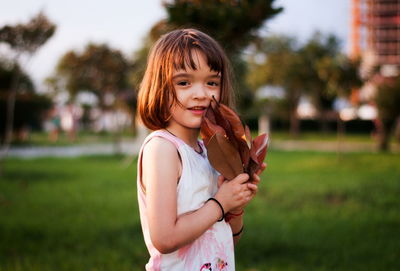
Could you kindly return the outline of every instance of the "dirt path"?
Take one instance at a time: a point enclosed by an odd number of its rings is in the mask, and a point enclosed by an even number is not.
[[[311,150],[315,151],[340,152],[378,152],[377,147],[375,143],[363,142],[353,142],[319,141],[296,140],[276,140],[271,143],[271,148],[275,149],[284,150]],[[400,144],[391,144],[391,152],[396,153],[400,153]]]
[[[120,143],[117,147],[113,143],[80,145],[55,147],[51,146],[14,147],[9,150],[9,157],[31,158],[42,157],[76,157],[84,155],[108,155],[116,153],[117,148],[121,154],[132,155],[136,155],[139,151],[143,138],[139,139]],[[361,142],[348,142],[322,141],[296,140],[275,140],[271,142],[270,149],[293,151],[293,150],[306,151],[347,152],[378,152],[375,143]],[[391,149],[392,153],[400,153],[400,144],[392,144]]]

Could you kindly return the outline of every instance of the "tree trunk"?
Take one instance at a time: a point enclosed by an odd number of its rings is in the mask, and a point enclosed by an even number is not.
[[[291,96],[289,99],[289,123],[290,127],[289,129],[290,135],[293,139],[294,138],[298,137],[300,130],[300,123],[297,112],[297,108],[299,103],[300,97],[300,92],[298,89],[294,89],[290,92],[292,92]]]
[[[342,149],[341,151],[342,145],[342,140],[344,136],[345,132],[345,124],[341,118],[339,113],[338,112],[336,116],[337,122],[337,159],[340,160],[340,156]]]
[[[131,114],[132,118],[131,127],[130,126],[132,134],[136,137],[138,132],[137,129],[138,128],[137,125],[136,116],[135,111],[132,111]]]
[[[320,111],[320,115],[319,119],[320,131],[324,134],[328,133],[329,129],[327,111],[323,109],[321,110]]]
[[[114,120],[115,127],[114,128],[112,131],[113,137],[112,135],[113,141],[113,151],[114,155],[118,155],[122,154],[122,148],[121,144],[122,138],[121,124],[119,119],[118,116],[117,111],[115,108],[110,112],[112,112]]]
[[[397,144],[400,144],[400,116],[399,116],[396,121],[395,128],[395,137]]]
[[[378,135],[378,146],[379,150],[383,152],[387,152],[390,151],[390,141],[391,129],[394,122],[395,121],[387,120],[381,120],[381,127],[380,132]]]
[[[0,177],[3,172],[3,160],[7,157],[13,135],[14,112],[15,107],[16,97],[18,90],[18,82],[20,78],[20,73],[19,69],[15,69],[15,73],[14,73],[11,85],[11,89],[7,99],[7,107],[6,116],[5,133],[4,140],[0,150]]]
[[[296,108],[291,108],[290,113],[290,133],[291,137],[295,138],[298,137],[300,128],[300,124],[297,113],[297,108],[295,107]]]

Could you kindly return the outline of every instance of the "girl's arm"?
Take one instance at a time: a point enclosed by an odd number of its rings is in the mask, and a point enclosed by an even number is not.
[[[202,207],[194,212],[177,217],[177,198],[176,191],[178,182],[181,172],[181,162],[177,151],[174,145],[166,139],[160,138],[153,138],[146,146],[143,152],[142,165],[142,181],[146,191],[146,198],[148,221],[151,240],[156,249],[163,253],[170,253],[192,242],[199,237],[219,219],[222,215],[220,208],[214,201],[209,201]],[[248,190],[246,182],[248,179],[248,174],[241,174],[233,180],[229,182],[224,182],[220,187],[215,197],[222,205],[226,212],[238,207],[246,204],[249,200],[244,191]]]

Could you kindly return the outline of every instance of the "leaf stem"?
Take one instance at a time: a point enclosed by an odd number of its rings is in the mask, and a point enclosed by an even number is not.
[[[216,99],[214,95],[212,95],[213,100],[216,102],[217,106],[219,106],[219,103]]]

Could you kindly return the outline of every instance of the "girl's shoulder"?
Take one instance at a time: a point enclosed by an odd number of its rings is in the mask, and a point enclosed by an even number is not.
[[[143,177],[149,174],[153,176],[158,176],[161,178],[154,178],[157,179],[168,179],[173,180],[174,183],[181,175],[181,171],[182,169],[180,157],[178,150],[174,143],[167,138],[159,136],[153,136],[147,139],[146,139],[142,148],[138,162],[138,164],[142,171]],[[145,179],[143,180],[143,187],[147,187]],[[167,178],[168,175],[171,178]]]
[[[145,146],[146,145],[152,141],[159,142],[167,142],[172,143],[175,147],[177,150],[183,143],[183,141],[167,132],[163,130],[158,130],[149,134],[144,141],[143,145]]]
[[[172,142],[166,138],[162,137],[155,136],[151,138],[143,145],[143,149],[142,151],[144,156],[153,155],[161,156],[165,158],[165,157],[170,156],[175,156],[177,152],[177,146]]]
[[[157,154],[162,154],[163,156],[171,153],[176,153],[177,151],[177,147],[174,143],[167,139],[163,137],[152,137],[151,139],[147,141],[145,145],[143,147],[143,153],[146,154],[152,153]]]
[[[176,138],[170,136],[169,134],[162,131],[155,131],[148,136],[145,140],[142,147],[142,151],[141,151],[145,161],[152,161],[156,164],[156,161],[164,163],[179,163],[180,159],[179,148],[181,144]]]

